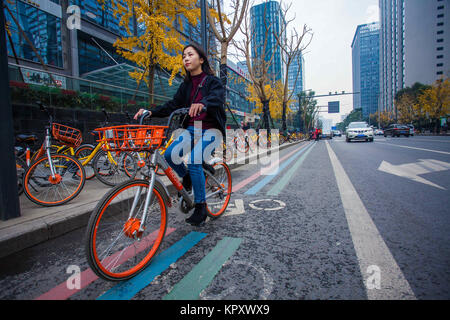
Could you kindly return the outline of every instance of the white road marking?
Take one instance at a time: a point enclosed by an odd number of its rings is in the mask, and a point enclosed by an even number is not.
[[[423,160],[419,159],[417,163],[410,163],[399,165],[393,165],[386,161],[382,161],[378,169],[380,171],[406,178],[444,190],[446,189],[423,178],[418,175],[420,175],[435,172],[450,170],[450,163],[436,160],[432,159]]]
[[[387,145],[399,147],[413,149],[418,150],[431,152],[443,154],[450,155],[450,152],[441,151],[428,149],[413,147],[401,145],[393,144],[389,143],[377,142],[375,143],[381,144],[385,144]]]
[[[367,210],[337,157],[327,141],[326,144],[336,179],[346,217],[362,275],[364,279],[366,291],[369,300],[377,300],[381,299],[394,300],[415,300],[416,298],[409,284],[377,229]],[[369,268],[373,266],[379,267],[380,273],[380,286],[374,287],[370,285],[372,275],[367,276]]]
[[[412,142],[413,141],[428,142],[428,141],[435,142],[439,142],[450,143],[450,141],[448,140],[442,140],[422,139],[413,138]]]
[[[244,203],[243,199],[236,199],[234,205],[230,200],[230,203],[229,203],[225,213],[224,212],[224,216],[237,215],[244,214],[245,212]]]

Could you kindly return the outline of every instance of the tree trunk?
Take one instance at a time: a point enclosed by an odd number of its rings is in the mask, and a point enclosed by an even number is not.
[[[435,133],[436,135],[440,132],[439,128],[440,130],[440,118],[437,118],[436,120],[435,129]]]
[[[226,42],[222,42],[221,45],[221,51],[220,70],[220,78],[223,86],[225,90],[225,95],[224,100],[226,96],[227,78],[227,55],[228,43]]]
[[[286,102],[283,101],[282,112],[282,132],[285,133],[287,129],[286,116]]]
[[[263,104],[263,112],[264,124],[264,128],[268,130],[270,129],[269,118],[269,111],[270,113],[269,104],[269,100],[266,100],[262,102]]]
[[[150,65],[149,68],[148,84],[149,88],[149,101],[150,105],[153,105],[154,103],[154,82],[155,70],[156,66],[154,65]]]

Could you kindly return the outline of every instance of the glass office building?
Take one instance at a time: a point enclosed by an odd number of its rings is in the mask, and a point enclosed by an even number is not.
[[[297,58],[293,60],[291,64],[289,69],[288,80],[288,87],[290,92],[293,92],[292,96],[292,100],[295,100],[293,105],[294,109],[298,110],[298,95],[304,90],[305,86],[305,62],[302,52],[297,52]]]
[[[355,94],[353,100],[353,109],[362,108],[363,117],[366,117],[378,111],[379,76],[379,43],[380,26],[378,22],[358,26],[352,44],[352,58],[353,80],[353,92],[360,92],[360,94]]]
[[[27,40],[28,39],[33,45],[45,64],[59,68],[63,68],[61,25],[61,16],[56,16],[50,13],[28,3],[17,0],[5,1],[4,2],[11,12],[12,18],[9,12],[5,9],[5,18],[8,23],[11,36],[11,42],[7,37],[7,51],[9,56],[14,57],[14,50],[17,58],[32,62],[39,63],[39,58]],[[15,21],[17,21],[24,32],[25,36],[20,32]],[[58,3],[57,0],[52,2]]]
[[[117,38],[127,35],[127,31],[114,16],[108,0],[103,9],[97,0],[40,0],[38,5],[19,0],[5,1],[37,50],[47,68],[58,81],[62,89],[73,90],[93,94],[100,94],[123,99],[124,104],[133,97],[138,83],[129,76],[129,72],[134,70],[136,66],[117,53],[113,45]],[[10,26],[12,40],[22,71],[27,70],[41,78],[49,78],[35,53],[19,32],[8,12],[5,17]],[[168,85],[169,74],[161,68],[157,68],[154,81],[154,91],[157,95],[156,103],[172,98],[183,78],[178,75],[172,85]],[[245,88],[232,79],[229,83],[227,96],[233,109],[242,112],[248,112],[252,110],[245,98]],[[200,22],[196,26],[190,25],[185,17],[180,16],[180,22],[184,25],[182,30],[177,20],[173,25],[185,39],[181,44],[195,43],[199,46],[201,41]],[[65,13],[70,4],[80,7],[81,28],[69,30],[65,21],[73,12]],[[8,57],[11,79],[22,82],[12,48],[8,41]],[[143,80],[134,101],[142,101],[148,98],[148,88]],[[138,35],[142,32],[142,27],[132,18],[129,25],[131,33]],[[212,32],[208,32],[209,47],[217,51],[215,38]],[[232,78],[236,68],[231,68],[229,71]],[[46,85],[53,86],[52,82],[47,79]],[[31,83],[29,79],[25,73],[25,82]],[[36,81],[32,84],[45,84]]]
[[[280,5],[277,1],[268,1],[250,8],[252,42],[251,45],[252,59],[265,57],[265,61],[268,62],[273,54],[273,59],[269,69],[269,73],[274,81],[284,79],[284,69],[281,50],[277,43],[274,33],[280,35],[282,30],[284,21],[282,17]],[[266,49],[263,53],[265,43],[266,45]],[[270,28],[267,32],[266,26]]]

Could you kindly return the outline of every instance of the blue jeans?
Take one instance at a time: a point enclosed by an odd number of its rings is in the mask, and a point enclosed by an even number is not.
[[[205,178],[202,167],[202,160],[210,160],[208,159],[203,159],[203,152],[215,140],[214,136],[204,138],[206,130],[203,130],[189,126],[167,149],[164,155],[167,162],[180,177],[184,177],[189,172],[191,178],[194,195],[194,203],[202,203],[206,201]],[[191,151],[187,168],[181,159],[185,154],[186,149]],[[198,139],[196,138],[202,139],[194,145],[194,139]]]

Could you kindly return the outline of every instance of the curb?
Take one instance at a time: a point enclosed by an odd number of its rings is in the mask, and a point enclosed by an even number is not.
[[[47,216],[28,221],[0,229],[0,258],[4,257],[41,243],[58,237],[64,234],[80,228],[86,226],[92,211],[95,207],[97,202],[90,202],[61,212],[50,214]],[[246,158],[244,163],[233,163],[228,167],[232,170],[258,159],[262,156],[266,155],[266,151]],[[302,140],[290,143],[279,146],[279,151],[303,142],[307,140]],[[175,187],[169,182],[165,183],[170,194],[174,194],[176,191]]]

